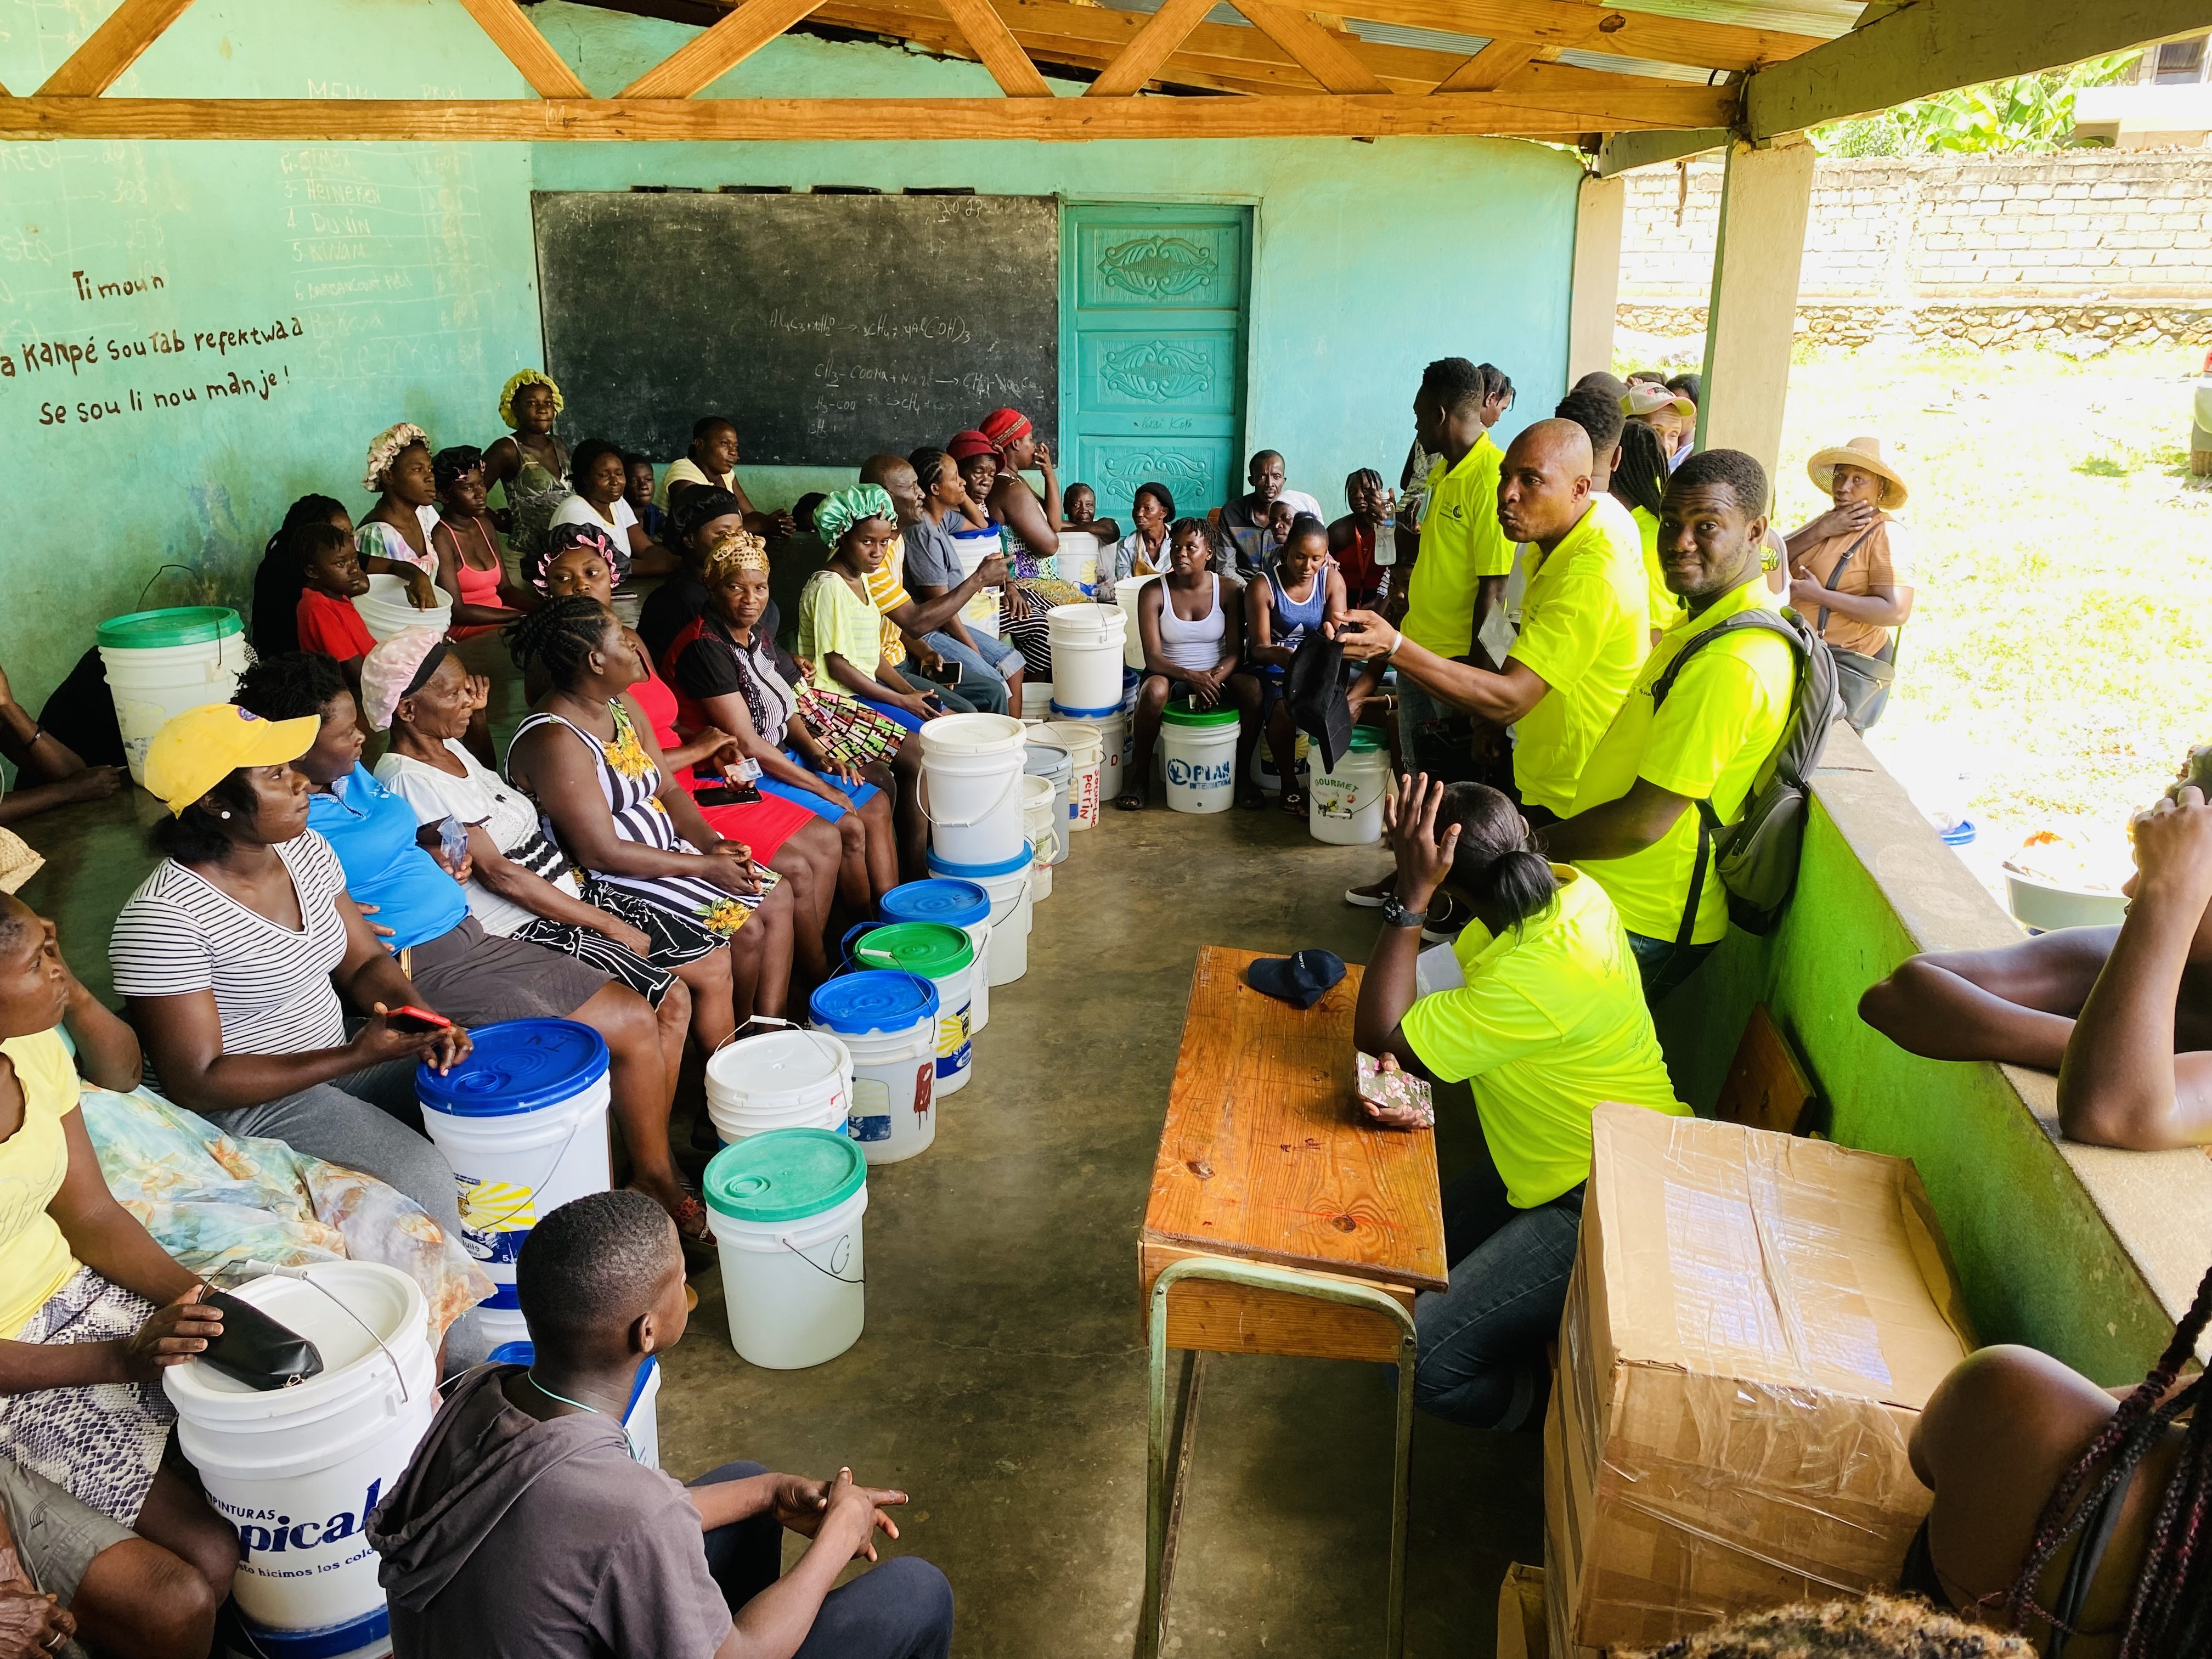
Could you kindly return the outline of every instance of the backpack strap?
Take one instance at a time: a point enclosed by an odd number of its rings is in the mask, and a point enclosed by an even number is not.
[[[1876,524],[1871,526],[1842,554],[1821,585],[1829,591],[1840,591],[1840,579],[1844,570],[1858,550],[1865,545],[1881,526],[1878,520]],[[1824,638],[1830,611],[1829,606],[1822,605],[1814,625],[1814,632]]]
[[[1703,884],[1710,864],[1715,837],[1721,826],[1710,800],[1702,799],[1694,803],[1698,816],[1697,851],[1682,916],[1674,945],[1678,951],[1686,951],[1692,945],[1702,893]]]

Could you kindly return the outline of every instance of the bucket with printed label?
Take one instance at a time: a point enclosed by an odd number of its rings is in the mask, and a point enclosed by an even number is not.
[[[988,1026],[989,1012],[990,895],[971,881],[935,878],[902,884],[884,895],[877,909],[883,922],[933,922],[963,929],[975,950],[978,969],[971,977],[970,1033],[980,1034]]]
[[[927,862],[933,876],[951,878],[974,883],[991,896],[991,941],[988,973],[993,986],[1007,984],[1022,977],[1026,969],[1027,940],[1031,929],[1034,846],[1025,841],[1020,852],[1012,858],[987,865],[957,865],[942,860],[933,851]]]
[[[495,1294],[477,1310],[483,1333],[494,1343],[527,1336],[514,1291],[515,1260],[537,1218],[573,1199],[608,1189],[611,1182],[608,1127],[610,1055],[605,1042],[590,1027],[567,1018],[530,1018],[476,1028],[471,1054],[445,1074],[419,1065],[415,1083],[427,1133],[456,1173],[464,1247],[495,1284]]]
[[[939,998],[934,983],[903,971],[868,970],[838,975],[815,989],[809,1001],[811,1024],[837,1036],[852,1056],[854,1082],[848,1132],[871,1164],[900,1162],[925,1150],[933,1142]]]
[[[851,944],[852,960],[861,971],[898,970],[927,980],[938,992],[935,1093],[939,1100],[963,1088],[973,1074],[973,1054],[970,1019],[971,990],[977,960],[975,950],[964,928],[932,922],[906,922],[872,927]]]
[[[842,1132],[850,1114],[854,1062],[842,1042],[832,1034],[793,1029],[770,1031],[726,1044],[710,1057],[705,1068],[705,1094],[710,1118],[725,1145],[773,1128],[811,1127]]]
[[[1343,845],[1368,844],[1380,840],[1383,829],[1383,804],[1390,781],[1387,740],[1383,733],[1369,727],[1355,727],[1346,752],[1338,757],[1334,768],[1311,775],[1308,793],[1310,832],[1317,842]]]
[[[228,607],[193,606],[143,611],[114,617],[100,623],[94,636],[117,716],[128,769],[133,781],[143,786],[146,753],[152,738],[170,719],[204,705],[231,702],[248,659],[246,635],[238,612]]]
[[[1096,827],[1101,809],[1105,739],[1101,726],[1081,720],[1055,719],[1043,728],[1046,733],[1070,753],[1072,769],[1066,814],[1067,826],[1073,830]],[[1118,710],[1107,718],[1120,718]]]
[[[1239,715],[1234,708],[1197,709],[1185,698],[1169,703],[1163,714],[1160,737],[1169,807],[1185,813],[1208,814],[1229,810],[1235,798]]]
[[[749,1363],[769,1369],[799,1370],[834,1359],[857,1341],[866,1322],[862,1218],[866,1207],[866,1163],[861,1147],[844,1136],[812,1129],[773,1130],[726,1147],[708,1164],[702,1185],[710,1225],[720,1245],[721,1280],[732,1347]]]
[[[232,1591],[249,1641],[268,1654],[374,1652],[388,1630],[378,1555],[362,1535],[368,1512],[397,1485],[440,1405],[434,1356],[423,1292],[409,1275],[380,1263],[346,1260],[251,1279],[231,1292],[313,1345],[324,1364],[319,1374],[290,1386],[258,1391],[197,1359],[163,1370],[161,1385],[178,1413],[178,1445],[199,1474],[209,1502],[236,1533],[240,1548]]]
[[[1019,781],[1027,747],[1024,723],[1009,716],[985,714],[942,715],[924,724],[919,735],[921,763],[921,799],[930,824],[930,848],[945,858],[959,862],[987,862],[1010,857],[1022,842]]]

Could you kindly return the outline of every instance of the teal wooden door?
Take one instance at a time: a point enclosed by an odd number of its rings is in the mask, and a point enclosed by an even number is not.
[[[1249,209],[1200,205],[1073,204],[1062,214],[1062,480],[1089,482],[1097,492],[1100,514],[1130,527],[1133,491],[1148,479],[1167,485],[1182,515],[1201,516],[1243,486],[1240,462],[1251,222]]]

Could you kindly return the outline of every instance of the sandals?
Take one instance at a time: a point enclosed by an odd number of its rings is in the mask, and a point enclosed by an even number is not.
[[[1247,811],[1263,811],[1267,805],[1267,798],[1264,792],[1253,786],[1244,792],[1240,800],[1240,805]]]
[[[1303,791],[1287,788],[1279,795],[1279,810],[1287,815],[1304,819],[1309,814],[1307,799]]]
[[[1147,802],[1144,796],[1133,792],[1125,793],[1116,799],[1115,805],[1118,810],[1132,812],[1146,811]]]

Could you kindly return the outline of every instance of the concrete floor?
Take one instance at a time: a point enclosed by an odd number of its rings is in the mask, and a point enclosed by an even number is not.
[[[703,1274],[691,1333],[671,1355],[659,1408],[664,1461],[681,1478],[738,1457],[820,1474],[848,1462],[861,1478],[911,1492],[901,1545],[940,1565],[956,1587],[962,1659],[1121,1659],[1131,1650],[1143,1574],[1146,1420],[1135,1247],[1197,946],[1206,941],[1279,951],[1319,945],[1363,960],[1376,918],[1341,904],[1341,889],[1380,870],[1375,850],[1322,847],[1277,812],[1127,816],[1109,809],[1100,829],[1079,834],[1035,922],[1026,976],[995,991],[972,1083],[946,1104],[933,1148],[912,1162],[871,1173],[867,1332],[831,1364],[793,1374],[750,1368],[730,1350],[717,1275]],[[1165,1649],[1182,1656],[1358,1655],[1380,1646],[1388,1553],[1391,1395],[1380,1369],[1348,1363],[1216,1357],[1211,1359]],[[1492,1652],[1496,1592],[1507,1563],[1540,1559],[1540,1452],[1535,1436],[1495,1437],[1417,1418],[1407,1651],[1416,1659],[1464,1659]],[[161,809],[137,791],[23,826],[50,861],[23,896],[60,922],[64,950],[94,989],[107,994],[105,943],[112,916],[150,866],[143,836]],[[1447,1177],[1480,1148],[1462,1091],[1441,1139]]]

